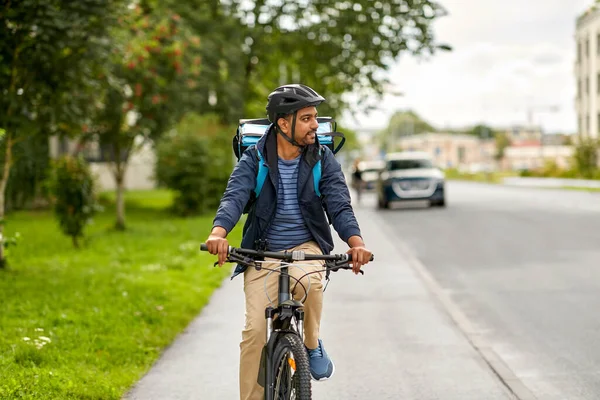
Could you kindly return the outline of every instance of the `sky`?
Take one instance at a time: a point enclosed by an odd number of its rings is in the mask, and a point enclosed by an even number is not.
[[[345,126],[359,128],[385,128],[393,111],[411,108],[438,129],[457,128],[483,123],[498,127],[528,124],[528,110],[533,110],[533,123],[541,125],[546,133],[576,133],[577,119],[574,106],[576,87],[574,74],[575,50],[575,19],[592,4],[594,0],[440,0],[449,14],[434,23],[434,32],[439,41],[451,45],[454,51],[437,53],[424,61],[405,54],[391,66],[388,75],[395,89],[402,92],[403,96],[386,95],[381,103],[381,110],[369,113],[345,114],[340,121]]]

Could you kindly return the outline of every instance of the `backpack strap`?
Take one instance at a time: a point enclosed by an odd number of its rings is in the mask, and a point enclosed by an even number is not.
[[[258,159],[258,170],[256,186],[254,192],[257,198],[260,193],[264,184],[266,177],[268,174],[268,167],[265,166],[263,162],[263,157],[257,147],[256,151]]]
[[[322,173],[322,164],[320,158],[319,160],[315,165],[313,168],[313,172],[314,190],[317,196],[317,197],[321,197],[321,194],[319,189],[319,185]],[[319,155],[321,155],[322,151],[322,147],[320,147],[319,150]]]

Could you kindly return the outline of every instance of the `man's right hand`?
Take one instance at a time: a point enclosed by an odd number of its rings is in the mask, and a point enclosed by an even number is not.
[[[209,253],[213,255],[218,255],[218,265],[221,267],[225,262],[228,255],[229,245],[226,236],[227,233],[225,229],[221,227],[214,227],[211,233],[206,241],[207,248]]]

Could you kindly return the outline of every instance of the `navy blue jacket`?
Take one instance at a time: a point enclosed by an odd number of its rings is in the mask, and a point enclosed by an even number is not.
[[[298,174],[298,201],[304,219],[310,231],[324,254],[330,254],[334,246],[328,220],[323,206],[325,206],[331,218],[331,222],[341,239],[346,243],[351,236],[362,235],[352,208],[350,194],[340,165],[329,148],[322,146],[323,151],[319,152],[318,138],[316,143],[306,147],[301,156]],[[264,239],[277,210],[278,174],[277,134],[272,126],[256,145],[248,148],[234,167],[212,225],[222,227],[229,233],[238,222],[255,188],[258,169],[257,147],[263,157],[263,161],[268,168],[268,177],[265,181],[260,194],[249,211],[243,231],[242,248],[256,249],[256,240]],[[315,194],[312,169],[320,158],[322,166],[322,176],[319,184],[322,200]],[[232,278],[243,272],[247,268],[238,264]]]

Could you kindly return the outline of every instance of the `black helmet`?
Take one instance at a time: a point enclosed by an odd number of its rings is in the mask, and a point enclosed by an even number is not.
[[[325,101],[325,99],[308,86],[300,84],[290,84],[277,87],[268,97],[268,102],[266,108],[268,118],[273,124],[279,115],[286,115],[291,114],[303,108],[311,106],[316,106]]]

